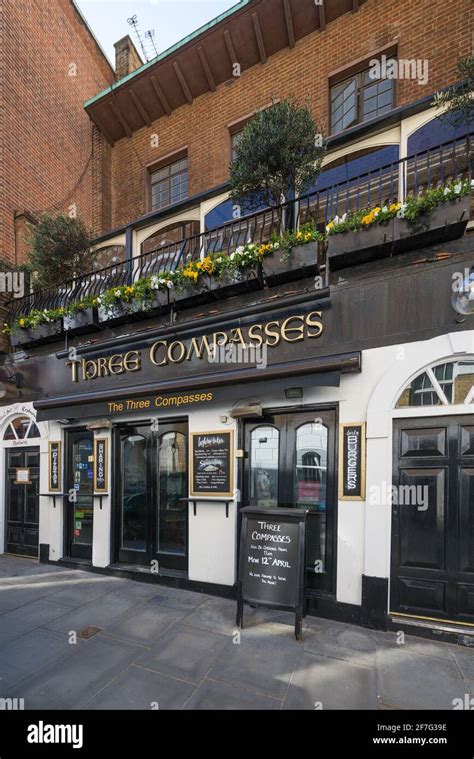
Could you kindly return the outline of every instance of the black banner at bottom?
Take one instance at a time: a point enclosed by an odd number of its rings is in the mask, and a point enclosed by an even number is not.
[[[473,721],[474,699],[467,698],[464,708],[454,711],[394,711],[384,708],[378,711],[283,711],[275,704],[275,710],[265,713],[265,728],[262,732],[262,713],[257,711],[246,711],[244,716],[238,711],[146,711],[0,711],[0,759],[16,759],[26,757],[98,756],[100,751],[117,758],[126,757],[157,741],[157,729],[162,728],[168,736],[173,734],[173,728],[179,729],[180,754],[183,749],[183,736],[189,735],[194,749],[199,748],[200,739],[207,754],[212,746],[222,754],[231,735],[218,728],[225,726],[240,732],[244,723],[247,736],[252,736],[252,749],[273,745],[276,736],[281,749],[281,739],[290,728],[315,731],[319,745],[353,756],[359,753],[364,756],[451,757],[471,759],[474,755]]]

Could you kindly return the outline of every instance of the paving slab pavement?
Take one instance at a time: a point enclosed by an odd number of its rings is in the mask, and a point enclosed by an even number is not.
[[[0,698],[24,698],[25,709],[51,710],[62,709],[308,710],[321,709],[453,709],[453,700],[474,696],[474,649],[406,635],[402,645],[396,633],[375,631],[314,617],[305,619],[302,642],[294,641],[292,615],[271,610],[245,608],[245,628],[239,632],[235,625],[236,602],[228,599],[50,565],[11,556],[0,556]]]

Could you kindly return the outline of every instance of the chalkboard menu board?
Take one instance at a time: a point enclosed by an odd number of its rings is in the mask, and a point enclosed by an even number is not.
[[[250,507],[241,510],[243,520],[241,538],[237,625],[242,626],[244,603],[280,608],[296,612],[295,633],[298,639],[301,634],[301,625],[304,614],[305,584],[305,530],[306,512],[298,509],[257,510]]]
[[[94,454],[94,493],[106,493],[108,489],[107,475],[108,461],[108,438],[96,438],[94,442],[95,449]]]
[[[49,441],[49,478],[48,476],[49,484],[49,492],[54,493],[61,493],[61,487],[62,466],[61,449],[61,441]]]
[[[233,497],[234,461],[234,435],[233,430],[226,431],[191,433],[190,462],[190,475],[191,479],[190,492],[192,496],[227,497]]]
[[[352,423],[350,424],[342,424],[340,428],[340,451],[339,474],[339,500],[365,500],[365,447],[366,443],[365,438],[365,423]]]

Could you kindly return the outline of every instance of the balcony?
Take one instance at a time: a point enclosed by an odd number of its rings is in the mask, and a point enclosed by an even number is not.
[[[473,145],[473,133],[380,167],[352,179],[281,205],[239,218],[216,228],[97,270],[55,288],[34,291],[20,299],[13,299],[10,304],[11,341],[13,346],[33,346],[56,341],[66,334],[79,335],[234,296],[320,275],[327,285],[332,272],[462,237],[470,216]]]

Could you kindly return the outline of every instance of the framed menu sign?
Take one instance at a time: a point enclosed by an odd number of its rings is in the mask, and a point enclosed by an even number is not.
[[[191,433],[190,460],[190,492],[192,496],[229,498],[233,496],[234,470],[234,433],[232,429],[227,431],[218,431]]]
[[[13,484],[31,484],[30,473],[30,468],[16,468],[16,478]]]
[[[339,458],[339,500],[365,500],[365,478],[366,446],[365,423],[346,423],[340,425]]]
[[[255,606],[261,605],[295,612],[295,636],[299,640],[302,629],[302,620],[305,615],[305,541],[306,511],[302,509],[281,509],[271,510],[246,507],[241,510],[242,520],[239,571],[237,616],[237,625],[243,627],[243,608],[245,603]]]
[[[94,443],[94,464],[93,473],[94,493],[107,493],[108,489],[108,438],[95,438]]]
[[[54,493],[60,493],[62,485],[61,479],[62,477],[62,464],[61,441],[49,441],[49,475],[48,479],[49,487],[49,492]]]

